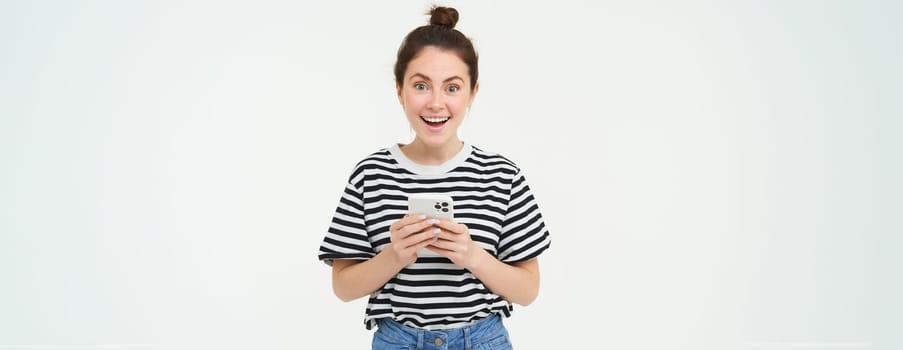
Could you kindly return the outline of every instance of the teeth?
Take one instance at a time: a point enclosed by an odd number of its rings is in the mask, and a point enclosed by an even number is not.
[[[421,117],[425,120],[432,123],[437,123],[444,122],[450,118],[448,117],[433,117],[435,118],[427,117]]]

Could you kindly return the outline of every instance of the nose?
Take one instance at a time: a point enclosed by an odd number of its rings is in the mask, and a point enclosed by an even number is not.
[[[431,97],[432,97],[430,101],[429,106],[432,110],[441,110],[443,105],[443,97],[441,92],[437,91],[434,90]]]

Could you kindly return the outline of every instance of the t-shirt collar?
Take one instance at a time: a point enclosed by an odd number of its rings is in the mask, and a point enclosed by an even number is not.
[[[465,160],[469,157],[472,152],[472,146],[465,141],[462,148],[457,154],[447,161],[438,165],[424,165],[418,164],[409,159],[405,155],[400,149],[399,144],[393,144],[388,150],[392,156],[398,162],[399,166],[408,170],[416,174],[429,175],[441,174],[446,173],[463,164]]]

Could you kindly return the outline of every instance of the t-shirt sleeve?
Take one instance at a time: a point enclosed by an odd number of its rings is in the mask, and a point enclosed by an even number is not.
[[[513,180],[506,213],[502,228],[502,232],[499,243],[498,256],[499,260],[506,263],[514,263],[528,260],[538,256],[544,251],[550,247],[550,237],[535,199],[522,173],[518,169]]]
[[[368,238],[364,213],[363,198],[362,192],[349,182],[346,186],[341,197],[327,232],[319,248],[318,259],[331,266],[334,259],[348,259],[365,260],[373,257],[375,253]]]

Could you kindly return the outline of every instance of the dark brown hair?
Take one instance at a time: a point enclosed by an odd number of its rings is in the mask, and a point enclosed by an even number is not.
[[[454,8],[437,6],[433,6],[427,14],[431,16],[429,24],[414,29],[407,35],[399,48],[394,69],[396,84],[402,87],[407,67],[410,61],[418,55],[424,47],[432,46],[445,50],[452,50],[468,67],[471,91],[475,86],[478,78],[478,58],[470,39],[454,28],[459,18],[458,12]]]

